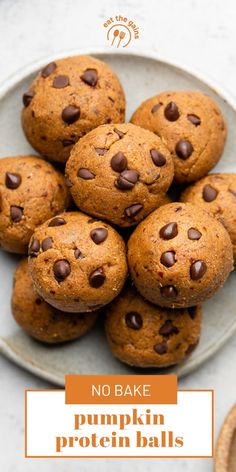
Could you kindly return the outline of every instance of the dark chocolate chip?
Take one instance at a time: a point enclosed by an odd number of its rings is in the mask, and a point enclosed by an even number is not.
[[[42,242],[42,250],[45,251],[46,251],[52,247],[53,239],[50,237],[45,238]]]
[[[42,304],[43,300],[40,298],[36,298],[35,303],[35,304],[39,306],[40,305]]]
[[[198,260],[193,263],[190,268],[190,275],[192,280],[198,280],[202,278],[206,272],[207,270],[207,266],[205,262],[201,260]]]
[[[21,220],[23,216],[23,208],[18,206],[11,206],[10,209],[10,214],[12,221],[16,223],[21,221]]]
[[[188,231],[188,238],[191,240],[198,240],[202,237],[202,233],[196,229],[194,228],[190,228]]]
[[[30,257],[37,257],[39,255],[40,249],[40,244],[39,240],[35,239],[33,239],[29,247],[29,251],[28,253]]]
[[[97,269],[90,274],[89,279],[90,286],[94,288],[98,288],[102,286],[104,283],[106,279],[106,276],[102,268],[101,267]]]
[[[201,120],[197,115],[193,114],[189,114],[188,113],[187,118],[193,125],[198,126],[201,124]]]
[[[178,334],[179,333],[179,329],[175,326],[173,324],[171,320],[166,320],[164,324],[161,327],[159,331],[159,334],[163,336],[169,336],[174,334]]]
[[[177,236],[178,232],[178,226],[176,222],[171,222],[162,227],[159,232],[160,237],[165,240],[169,240],[174,238]]]
[[[98,228],[91,230],[90,235],[91,238],[95,244],[100,244],[106,240],[108,235],[108,232],[106,228]]]
[[[127,218],[131,218],[132,219],[143,209],[143,205],[139,204],[135,204],[125,209],[124,213]]]
[[[128,312],[125,317],[126,325],[130,328],[136,330],[137,330],[141,329],[143,325],[143,321],[141,315],[138,313],[134,311],[130,311],[132,312]]]
[[[135,185],[138,181],[139,177],[139,173],[137,171],[133,170],[124,170],[118,177],[115,182],[115,185],[118,189],[123,190],[132,190]]]
[[[75,142],[75,139],[63,139],[62,142],[63,147],[67,147],[75,144],[76,140]]]
[[[81,249],[76,248],[74,251],[74,255],[76,259],[80,259],[83,258],[82,253],[80,250]]]
[[[100,156],[104,156],[108,151],[108,149],[104,148],[95,148],[96,153]]]
[[[166,267],[171,267],[176,263],[175,252],[173,251],[166,251],[161,255],[161,259],[160,260],[162,264]]]
[[[6,172],[5,177],[5,184],[7,188],[11,189],[15,189],[19,187],[21,183],[22,180],[20,175],[15,173]]]
[[[53,87],[59,89],[67,87],[69,84],[69,77],[65,75],[59,75],[55,77],[53,81]]]
[[[192,320],[195,319],[195,318],[197,314],[197,307],[195,306],[191,306],[193,307],[188,307],[188,311],[189,315]]]
[[[24,106],[27,107],[29,106],[32,100],[35,95],[35,92],[33,91],[28,91],[24,93],[22,98]]]
[[[69,178],[70,177],[66,177],[65,182],[67,187],[70,188],[74,185],[72,183]]]
[[[87,84],[93,87],[95,87],[98,81],[98,75],[96,70],[94,69],[87,69],[80,78]]]
[[[178,157],[184,160],[188,159],[191,155],[193,151],[193,147],[189,140],[180,140],[177,144],[175,150]]]
[[[179,116],[180,116],[178,108],[176,104],[172,101],[173,102],[168,103],[165,108],[164,112],[165,118],[169,121],[174,122],[174,121],[178,120]]]
[[[199,341],[195,342],[197,343],[191,344],[190,344],[185,353],[186,356],[188,356],[195,350],[198,345]]]
[[[77,174],[77,176],[85,180],[91,180],[95,178],[95,174],[93,173],[88,169],[84,168],[80,168]]]
[[[177,290],[174,286],[170,285],[166,285],[168,286],[164,286],[160,289],[162,297],[168,299],[174,299],[176,298],[178,294]]]
[[[156,104],[152,107],[151,112],[151,113],[155,113],[157,110],[158,112],[158,110],[161,106],[161,104],[157,103],[159,104]]]
[[[160,355],[166,354],[168,350],[168,347],[166,342],[162,342],[164,343],[159,343],[154,345],[154,347],[153,347],[156,353]]]
[[[127,159],[124,154],[120,151],[112,157],[111,161],[111,165],[112,169],[116,172],[121,172],[125,170],[127,166]]]
[[[69,105],[63,109],[61,116],[63,121],[68,124],[72,124],[77,121],[80,117],[80,107]]]
[[[205,185],[203,189],[203,194],[202,192],[203,198],[206,202],[210,202],[215,200],[219,192],[210,185]]]
[[[126,134],[116,128],[114,128],[114,131],[119,137],[121,140],[125,135]]]
[[[41,74],[41,75],[43,78],[47,78],[49,76],[53,73],[57,66],[55,62],[52,62],[48,64],[42,69]]]
[[[67,260],[63,259],[55,262],[53,268],[54,275],[57,281],[60,282],[67,278],[71,272],[71,269],[70,264]]]
[[[156,149],[152,149],[150,152],[153,163],[157,166],[160,167],[164,166],[166,163],[166,159],[164,155],[157,150]]]
[[[54,218],[49,222],[48,227],[52,227],[61,226],[66,224],[66,220],[65,222],[64,218],[60,217],[56,217]]]

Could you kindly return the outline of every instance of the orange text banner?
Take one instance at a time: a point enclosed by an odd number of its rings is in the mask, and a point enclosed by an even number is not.
[[[177,375],[86,375],[65,375],[65,403],[68,404],[164,404],[177,404]]]

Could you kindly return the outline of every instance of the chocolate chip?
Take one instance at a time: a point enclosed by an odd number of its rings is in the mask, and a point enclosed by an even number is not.
[[[184,160],[188,159],[191,155],[193,151],[193,147],[191,143],[187,140],[180,140],[177,144],[175,150],[178,157]]]
[[[73,186],[73,185],[70,179],[68,178],[70,177],[66,177],[65,182],[67,187],[70,188]]]
[[[168,224],[167,224],[160,229],[159,234],[161,238],[165,240],[169,240],[174,238],[177,236],[178,232],[178,227],[177,223],[173,222],[172,222]]]
[[[63,259],[55,262],[53,268],[54,275],[57,281],[60,282],[67,278],[71,272],[71,269],[70,264],[67,260]]]
[[[30,257],[37,257],[39,255],[40,249],[40,244],[39,240],[35,239],[33,239],[29,247],[29,251],[28,253]]]
[[[103,268],[98,268],[90,274],[89,279],[90,286],[94,288],[98,288],[102,286],[104,284],[106,277],[104,273]]]
[[[16,223],[21,221],[21,220],[23,216],[23,208],[18,206],[11,206],[10,209],[10,214],[12,221]]]
[[[161,287],[160,291],[163,298],[170,299],[174,299],[176,298],[178,294],[177,290],[174,286],[170,285],[165,286]]]
[[[41,76],[44,78],[46,78],[53,73],[53,72],[56,68],[57,66],[55,62],[52,62],[48,64],[42,69],[41,74]]]
[[[202,237],[202,233],[196,229],[194,228],[190,228],[188,231],[188,238],[191,240],[198,240]]]
[[[100,156],[104,156],[108,151],[108,149],[104,148],[95,148],[96,153]]]
[[[125,317],[126,325],[130,328],[136,330],[137,330],[141,329],[143,325],[143,321],[141,315],[138,313],[134,311],[130,311],[132,312],[128,312]]]
[[[116,172],[121,172],[125,170],[127,166],[127,159],[124,154],[120,151],[112,157],[111,162],[111,168]]]
[[[52,227],[61,226],[66,224],[66,220],[65,222],[64,218],[60,217],[56,217],[54,218],[49,222],[48,227]]]
[[[45,251],[46,251],[52,247],[53,239],[50,237],[45,238],[42,242],[42,250]]]
[[[167,353],[168,350],[167,343],[165,342],[161,343],[159,343],[154,345],[154,347],[153,347],[157,354],[162,355],[166,353]]]
[[[42,304],[43,300],[39,298],[36,298],[35,303],[35,304],[39,306],[40,305]]]
[[[59,75],[55,77],[53,81],[53,87],[59,89],[67,87],[69,84],[69,80],[68,76],[64,75]]]
[[[88,169],[84,168],[80,168],[77,174],[77,176],[85,180],[91,180],[95,178],[95,174],[93,173]]]
[[[27,107],[29,106],[32,100],[35,95],[35,92],[33,91],[28,91],[24,93],[22,99],[24,106]]]
[[[175,263],[176,261],[175,256],[175,252],[173,251],[166,251],[161,255],[161,259],[160,260],[162,264],[166,267],[172,267]]]
[[[190,268],[190,276],[192,280],[198,280],[202,278],[206,272],[207,270],[207,266],[205,262],[201,260],[198,260],[193,263]]]
[[[72,124],[77,121],[80,117],[80,107],[70,105],[64,108],[61,115],[64,122],[68,124]]]
[[[197,343],[191,344],[190,344],[185,353],[186,356],[188,356],[195,350],[198,345],[198,342],[200,341],[195,342]]]
[[[151,113],[155,113],[161,106],[161,104],[157,103],[159,104],[156,104],[152,107],[151,112]]]
[[[163,336],[169,336],[174,334],[178,334],[179,333],[179,329],[175,326],[173,324],[171,320],[166,320],[164,324],[161,327],[159,331],[159,334]]]
[[[143,205],[139,204],[134,204],[129,207],[125,209],[124,213],[127,218],[131,218],[132,219],[143,209]]]
[[[126,134],[116,128],[114,128],[114,131],[119,137],[121,140],[125,135]]]
[[[188,311],[189,315],[192,320],[195,319],[195,318],[197,314],[197,307],[195,306],[191,307],[188,307]]]
[[[160,167],[164,166],[166,163],[166,159],[164,155],[157,150],[156,149],[152,149],[150,152],[153,163],[157,166]]]
[[[124,170],[119,176],[115,182],[115,186],[119,189],[124,190],[132,190],[139,178],[139,174],[137,171],[133,170]]]
[[[201,120],[197,115],[193,114],[189,114],[188,113],[187,118],[193,125],[198,126],[201,124]]]
[[[11,189],[15,189],[19,187],[21,183],[22,180],[20,175],[15,173],[6,172],[5,177],[5,184],[7,188]]]
[[[205,185],[203,189],[203,194],[202,192],[203,198],[206,202],[210,202],[215,200],[219,192],[210,185]]]
[[[91,230],[90,235],[91,238],[95,244],[100,244],[106,240],[108,235],[108,232],[106,228],[98,228]]]
[[[76,141],[73,139],[63,139],[62,142],[63,147],[67,147],[75,144]]]
[[[95,87],[97,83],[98,79],[98,75],[96,70],[94,69],[87,69],[80,78],[87,84],[93,87]]]
[[[180,116],[178,108],[176,104],[177,103],[171,102],[167,104],[164,111],[165,118],[169,121],[173,122],[177,120],[178,120],[179,116]]]
[[[80,250],[81,249],[76,248],[74,251],[74,255],[76,259],[80,259],[83,258],[82,253]]]

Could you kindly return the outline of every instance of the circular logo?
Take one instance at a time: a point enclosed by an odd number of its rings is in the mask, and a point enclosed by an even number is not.
[[[131,40],[131,32],[129,28],[127,26],[120,23],[116,23],[118,24],[115,24],[111,27],[110,28],[107,33],[107,39],[110,43],[112,46],[116,46],[117,48],[122,47],[124,48],[127,47]]]

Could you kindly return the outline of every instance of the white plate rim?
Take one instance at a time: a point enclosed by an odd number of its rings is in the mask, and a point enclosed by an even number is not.
[[[61,51],[28,64],[19,69],[10,75],[0,83],[0,100],[12,90],[17,84],[21,82],[29,75],[35,73],[46,64],[60,58],[76,55],[106,55],[133,56],[142,59],[150,59],[158,62],[171,68],[179,69],[183,73],[189,75],[203,83],[210,88],[226,102],[236,112],[236,99],[232,93],[214,79],[195,68],[185,64],[179,63],[169,58],[163,57],[154,51],[146,49],[139,51],[135,50],[123,51],[114,51],[105,47],[94,48],[90,47],[88,48],[76,49]],[[46,371],[35,365],[30,361],[18,356],[17,352],[8,344],[7,339],[0,337],[0,352],[10,360],[24,369],[45,380],[60,386],[64,386],[60,376],[56,375],[51,372]],[[222,341],[218,342],[217,349],[210,349],[215,343],[208,347],[207,352],[211,350],[209,357],[205,356],[206,352],[204,352],[204,358],[198,357],[198,361],[188,362],[188,365],[180,365],[176,371],[177,375],[183,377],[187,375],[200,367],[204,361],[208,360],[221,349],[226,342],[236,333],[236,326],[230,327],[224,334]]]

